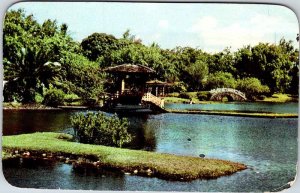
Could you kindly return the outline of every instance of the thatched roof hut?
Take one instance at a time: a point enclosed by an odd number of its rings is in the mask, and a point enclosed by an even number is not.
[[[124,73],[129,74],[133,73],[142,74],[151,74],[156,72],[152,69],[148,67],[142,65],[136,64],[124,64],[120,65],[109,67],[103,70],[106,72],[111,73]]]
[[[147,81],[146,84],[150,86],[150,85],[153,86],[170,86],[173,84],[171,83],[165,82],[157,80],[149,80],[151,81]]]
[[[151,93],[156,96],[165,96],[165,93],[168,92],[168,88],[174,84],[166,82],[165,82],[157,80],[149,80],[151,81],[147,81],[146,84],[147,91]]]

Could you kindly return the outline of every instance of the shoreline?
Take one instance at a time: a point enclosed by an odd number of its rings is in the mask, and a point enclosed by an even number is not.
[[[188,110],[172,109],[164,108],[165,112],[164,113],[188,114],[194,114],[213,115],[228,116],[245,117],[266,118],[298,118],[298,114],[294,113],[281,113],[259,112],[241,112],[237,111],[215,110]],[[51,107],[39,104],[27,104],[15,106],[7,105],[3,104],[3,110],[8,111],[25,111],[29,110],[36,111],[62,111],[83,110],[100,110],[106,112],[105,110],[100,107],[77,106],[65,106]],[[212,104],[217,102],[207,101],[205,102],[208,102],[204,104]],[[268,102],[263,101],[259,102],[255,102],[258,103],[274,103],[272,102]],[[199,103],[195,103],[193,104],[197,104]]]
[[[169,154],[127,149],[96,145],[84,144],[72,142],[72,136],[67,134],[47,132],[42,133],[38,133],[9,136],[3,136],[3,150],[2,154],[4,162],[15,158],[22,157],[27,158],[32,156],[44,159],[48,157],[70,162],[76,167],[86,166],[96,168],[107,168],[122,172],[125,174],[146,176],[149,177],[155,177],[167,180],[188,181],[199,179],[210,179],[228,175],[247,169],[247,166],[241,163],[223,160],[196,157],[182,156]]]
[[[169,112],[167,113],[186,114],[198,114],[211,115],[230,116],[246,117],[265,118],[298,118],[298,114],[288,113],[263,113],[251,112],[244,113],[246,112],[227,111],[209,110],[179,110],[165,109]]]

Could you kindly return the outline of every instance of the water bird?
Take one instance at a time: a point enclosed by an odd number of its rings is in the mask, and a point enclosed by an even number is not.
[[[186,139],[189,141],[191,141],[191,138]]]

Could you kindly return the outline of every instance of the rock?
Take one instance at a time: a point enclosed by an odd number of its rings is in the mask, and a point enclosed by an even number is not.
[[[26,151],[28,152],[24,152],[23,155],[26,156],[30,156],[30,152]]]
[[[17,154],[19,153],[17,149],[14,153]]]
[[[66,158],[65,163],[68,163],[66,164],[70,163],[70,159],[68,158]]]
[[[60,161],[64,161],[65,160],[64,156],[57,156],[57,157]]]
[[[138,172],[137,168],[135,171],[134,169],[134,174],[137,174]]]
[[[130,175],[132,173],[127,172],[123,173],[126,175]]]
[[[189,141],[191,141],[191,138],[186,139]]]
[[[151,169],[147,169],[149,170],[145,171],[149,174],[153,173],[152,172]]]
[[[199,156],[200,158],[204,158],[206,156],[204,154],[200,154]]]
[[[46,153],[43,153],[42,156],[45,157],[46,157]]]

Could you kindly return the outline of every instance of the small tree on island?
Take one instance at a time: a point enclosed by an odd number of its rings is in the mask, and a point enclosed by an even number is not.
[[[74,129],[75,137],[82,143],[83,143],[112,146],[122,147],[125,143],[131,143],[132,137],[127,131],[129,124],[126,118],[119,119],[116,115],[110,116],[112,117],[107,116],[103,113],[99,112],[95,113],[96,112],[89,112],[85,114],[83,113],[77,113],[71,117],[71,122]]]
[[[255,99],[260,97],[258,96],[269,94],[270,92],[270,90],[268,86],[264,85],[262,85],[259,79],[255,78],[245,78],[237,81],[237,89],[243,92],[245,92],[247,98],[251,100],[257,100]]]

